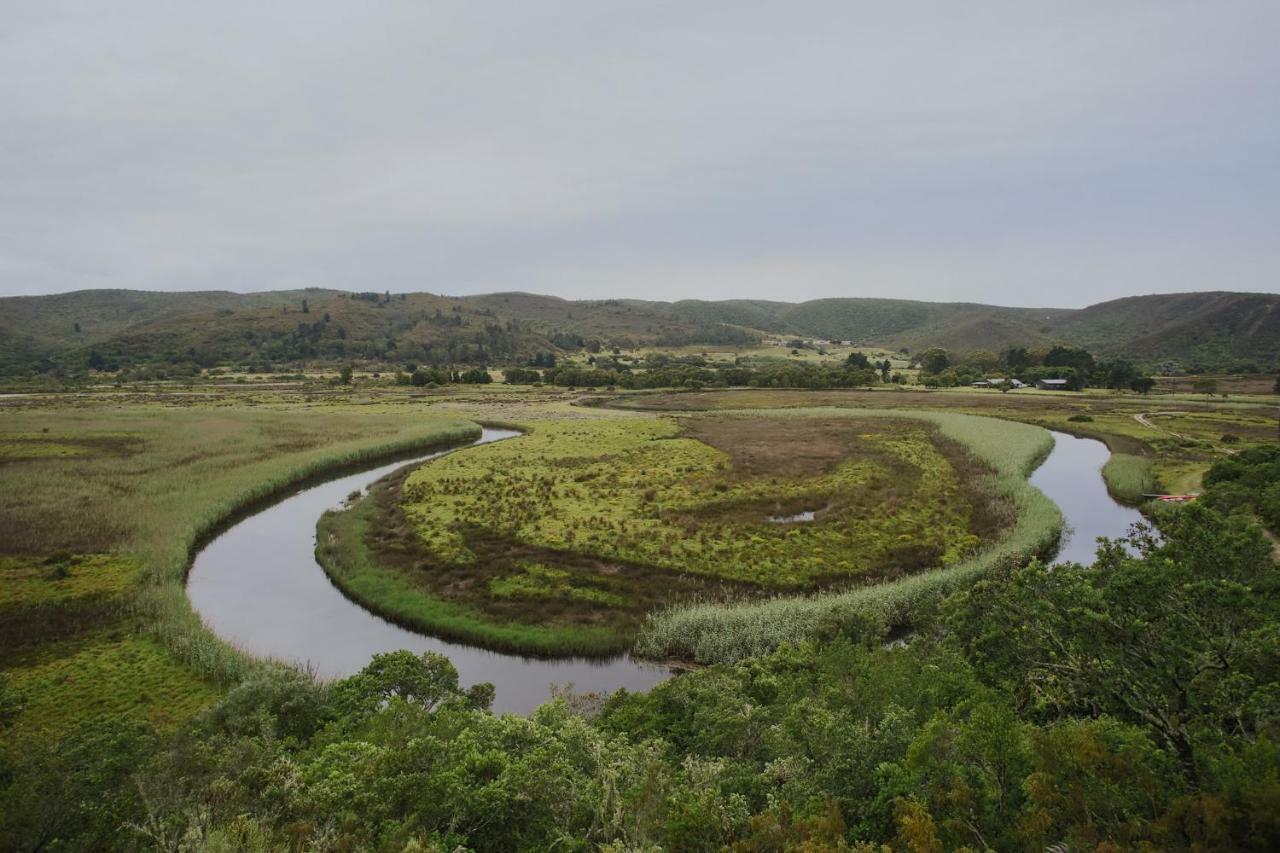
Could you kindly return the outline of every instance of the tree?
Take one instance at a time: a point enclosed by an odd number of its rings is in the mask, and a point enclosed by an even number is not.
[[[353,365],[347,364],[341,368],[340,377],[341,384],[348,385],[352,382],[353,369]]]
[[[1206,753],[1222,735],[1224,720],[1246,738],[1258,738],[1272,719],[1275,691],[1280,691],[1274,660],[1275,625],[1280,613],[1280,589],[1269,544],[1246,517],[1225,518],[1207,507],[1194,504],[1171,509],[1161,517],[1162,542],[1141,531],[1129,539],[1103,543],[1093,566],[1031,564],[1024,568],[1005,565],[956,599],[950,622],[980,670],[1044,719],[1107,714],[1147,729],[1158,744],[1175,757],[1188,784],[1196,787],[1202,778]]]
[[[1059,345],[1052,347],[1044,357],[1042,364],[1047,367],[1071,367],[1083,372],[1087,372],[1093,369],[1095,363],[1094,358],[1087,350]]]
[[[27,738],[13,749],[12,780],[0,797],[0,849],[15,850],[67,849],[72,850],[119,849],[115,841],[121,826],[140,818],[142,804],[132,777],[155,750],[155,733],[149,726],[134,721],[104,718],[80,723],[55,742]]]
[[[334,689],[340,703],[349,709],[371,713],[393,700],[399,700],[431,712],[450,700],[456,700],[469,707],[487,708],[493,696],[493,686],[486,683],[479,684],[468,691],[460,690],[457,670],[446,656],[427,651],[418,656],[407,650],[375,655],[371,661],[361,672],[338,683]]]
[[[940,348],[934,347],[925,351],[920,357],[919,362],[923,372],[935,374],[940,373],[950,365],[950,361],[947,352]]]
[[[1001,358],[995,352],[988,350],[975,350],[965,355],[963,359],[964,363],[975,368],[981,372],[987,372],[996,368],[1001,363]]]
[[[890,381],[891,363],[886,357],[879,365],[880,373],[882,382],[888,383]]]
[[[542,376],[537,370],[517,367],[504,369],[504,381],[508,384],[531,384],[541,381]]]
[[[309,307],[308,300],[304,298],[301,303],[301,307],[302,313],[309,313]]]
[[[1151,391],[1156,384],[1154,378],[1147,376],[1140,376],[1133,379],[1130,383],[1131,389],[1145,395]]]
[[[1029,366],[1031,362],[1030,355],[1025,347],[1011,347],[1002,354],[1002,360],[1006,366],[1012,369],[1016,369]]]
[[[1097,373],[1102,385],[1113,390],[1120,390],[1128,387],[1139,375],[1135,367],[1129,362],[1125,360],[1110,361],[1099,365]]]
[[[864,353],[854,351],[850,353],[845,360],[846,367],[864,369],[869,369],[871,365],[870,361]]]

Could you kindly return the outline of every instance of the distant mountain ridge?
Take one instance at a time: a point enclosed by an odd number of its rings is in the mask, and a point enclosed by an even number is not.
[[[426,293],[394,294],[308,289],[241,294],[219,291],[181,293],[104,290],[0,299],[0,369],[27,372],[41,365],[73,365],[87,358],[123,363],[187,358],[202,363],[230,360],[291,360],[311,358],[380,358],[390,360],[520,360],[536,352],[570,351],[586,343],[614,346],[701,344],[710,346],[745,343],[760,336],[788,336],[842,340],[914,351],[934,346],[957,352],[1064,344],[1083,347],[1103,357],[1122,357],[1148,364],[1171,361],[1214,368],[1252,362],[1265,371],[1280,365],[1280,294],[1205,292],[1126,297],[1079,309],[1027,308],[875,298],[829,298],[796,303],[762,300],[660,302],[628,299],[576,300],[518,292],[455,297]]]

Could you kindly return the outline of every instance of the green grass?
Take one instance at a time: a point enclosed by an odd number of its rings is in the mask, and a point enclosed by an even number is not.
[[[1042,428],[1017,423],[944,412],[884,412],[881,416],[914,416],[934,422],[946,437],[962,442],[996,471],[994,488],[1014,502],[1017,512],[1013,526],[999,542],[957,564],[885,583],[837,593],[734,604],[698,604],[676,607],[653,616],[637,641],[636,652],[652,658],[679,658],[708,664],[730,662],[768,652],[784,644],[802,641],[823,624],[868,619],[889,627],[909,621],[913,613],[972,581],[1001,559],[1027,559],[1053,548],[1061,532],[1062,516],[1055,504],[1025,481],[1027,476],[1052,448],[1052,437]]]
[[[120,596],[136,582],[142,570],[139,561],[110,554],[88,555],[53,555],[44,559],[0,557],[0,614],[9,608],[19,608],[43,605],[61,605],[80,600]]]
[[[728,453],[681,433],[674,419],[653,417],[541,422],[522,438],[441,459],[412,473],[405,484],[405,511],[416,526],[426,549],[440,562],[467,564],[477,560],[466,539],[475,527],[502,532],[524,543],[768,587],[801,588],[835,577],[866,574],[907,545],[936,551],[944,562],[954,562],[980,544],[967,528],[968,503],[953,471],[924,428],[905,425],[856,437],[861,451],[827,471],[809,476],[733,476]],[[766,516],[829,506],[827,524],[773,525]],[[804,444],[804,429],[798,422],[794,434],[779,439]],[[872,497],[871,503],[848,500],[859,493]]]
[[[1102,475],[1109,491],[1116,499],[1129,504],[1135,504],[1144,501],[1143,495],[1152,493],[1155,488],[1154,461],[1148,457],[1119,453],[1113,453],[1102,468]]]
[[[23,711],[7,736],[19,740],[26,735],[53,737],[78,723],[99,718],[131,718],[145,720],[162,727],[174,726],[216,699],[221,691],[214,685],[192,677],[191,671],[152,638],[117,629],[48,644],[7,664],[4,671]]]
[[[475,437],[479,427],[456,418],[423,416],[420,409],[401,406],[288,405],[195,404],[183,399],[184,407],[91,400],[72,407],[39,401],[6,411],[0,430],[0,443],[22,441],[35,434],[45,441],[85,448],[86,453],[9,460],[0,465],[0,553],[39,560],[56,553],[91,554],[71,564],[65,579],[8,562],[3,594],[14,601],[6,625],[18,639],[69,656],[66,666],[83,667],[104,678],[114,669],[95,657],[116,655],[118,641],[91,642],[83,638],[121,631],[168,659],[167,678],[175,690],[203,697],[271,664],[252,660],[207,631],[187,600],[183,584],[193,548],[229,518],[320,473],[442,443]],[[125,681],[104,682],[102,691],[117,690],[138,700],[161,693],[132,691],[129,675]],[[93,710],[88,694],[78,711],[68,706],[64,718]],[[79,594],[99,583],[110,595]],[[38,714],[47,706],[36,703],[23,715]],[[78,702],[75,692],[62,696],[71,707]],[[176,707],[189,707],[163,694]]]
[[[541,626],[509,622],[497,622],[478,610],[427,593],[403,573],[375,564],[364,546],[373,505],[367,497],[345,511],[325,513],[317,526],[317,559],[335,584],[348,596],[393,622],[446,639],[477,644],[492,649],[542,655],[602,655],[624,651],[630,639],[608,629],[569,625]],[[551,577],[529,573],[532,583],[541,582],[542,597],[549,597]],[[504,590],[510,598],[521,593],[514,583]]]
[[[989,500],[988,471],[921,419],[796,416],[756,413],[684,418],[595,414],[529,420],[520,438],[454,453],[379,484],[353,506],[321,520],[317,554],[336,584],[367,607],[414,629],[499,649],[533,653],[605,653],[627,648],[647,614],[678,601],[764,595],[773,590],[816,589],[858,578],[887,577],[960,561],[981,547],[1008,508]],[[814,523],[778,524],[769,519],[807,510],[820,514]]]
[[[524,563],[520,574],[491,579],[488,584],[489,593],[498,598],[539,600],[565,597],[574,600],[620,607],[624,602],[623,597],[584,584],[570,572],[537,563]]]

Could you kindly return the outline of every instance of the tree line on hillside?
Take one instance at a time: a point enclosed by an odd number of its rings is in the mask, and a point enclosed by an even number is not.
[[[585,367],[565,366],[544,370],[540,378],[545,383],[565,387],[614,387],[628,389],[730,387],[795,388],[814,389],[868,387],[881,382],[881,374],[878,370],[845,365],[835,367],[793,362],[780,362],[757,367],[678,364],[635,370],[624,364]],[[527,371],[517,374],[523,380],[531,377]],[[508,373],[508,381],[517,381]]]
[[[1017,379],[1029,385],[1043,379],[1061,379],[1066,381],[1069,391],[1092,387],[1148,392],[1154,387],[1155,381],[1131,362],[1123,359],[1106,361],[1098,360],[1088,351],[1080,348],[1058,345],[1050,348],[1030,350],[1024,347],[1013,347],[998,353],[987,351],[952,354],[940,348],[929,348],[914,359],[921,371],[920,383],[928,387],[950,387],[964,385],[994,377]]]
[[[421,387],[454,384],[488,384],[492,382],[492,377],[488,370],[481,368],[470,368],[461,370],[438,367],[421,367],[408,363],[405,370],[395,372],[395,384]]]

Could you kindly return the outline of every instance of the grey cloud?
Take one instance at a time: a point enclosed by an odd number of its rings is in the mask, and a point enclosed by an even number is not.
[[[469,292],[521,288],[577,297],[809,297],[866,294],[1070,306],[1133,293],[1217,288],[1277,291],[1280,213],[1279,6],[1271,2],[955,3],[311,2],[205,4],[0,2],[0,294],[102,287],[263,289],[306,285]]]

